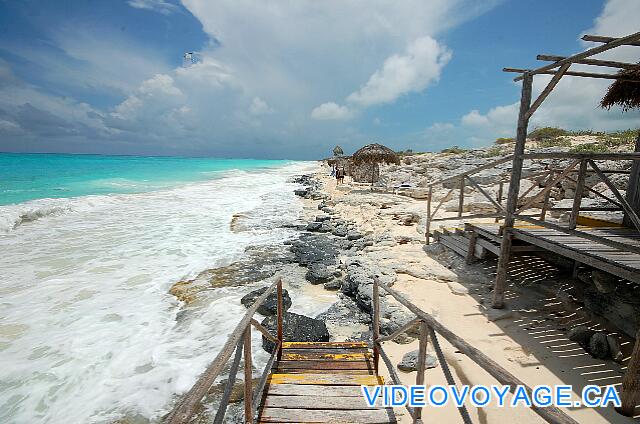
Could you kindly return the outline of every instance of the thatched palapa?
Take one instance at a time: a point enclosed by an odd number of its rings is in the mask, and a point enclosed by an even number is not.
[[[609,88],[606,94],[600,103],[601,107],[608,109],[615,105],[621,106],[624,112],[636,108],[640,108],[640,64],[632,69],[625,69],[618,72],[619,77]]]
[[[375,143],[364,146],[353,154],[352,159],[353,163],[357,165],[365,163],[377,163],[400,164],[400,160],[397,154],[392,150],[387,147],[380,144]]]

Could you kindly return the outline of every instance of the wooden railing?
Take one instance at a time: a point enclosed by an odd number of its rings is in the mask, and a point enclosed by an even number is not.
[[[276,279],[248,310],[245,315],[230,335],[227,341],[211,364],[207,368],[189,391],[165,418],[164,422],[168,424],[187,424],[194,414],[198,405],[222,370],[235,348],[235,354],[219,407],[213,422],[217,424],[223,422],[226,411],[235,381],[241,357],[244,356],[244,408],[245,424],[253,423],[262,398],[262,394],[270,371],[275,360],[280,358],[283,338],[282,333],[283,310],[282,283],[281,277],[277,277]],[[262,376],[253,392],[252,389],[252,361],[251,330],[252,326],[259,330],[263,336],[275,344],[274,350],[264,369]],[[275,288],[277,292],[277,337],[274,337],[252,317]]]
[[[577,217],[581,211],[623,211],[628,221],[640,232],[640,219],[637,212],[628,202],[607,176],[609,174],[631,173],[630,171],[602,169],[596,164],[596,160],[623,160],[640,161],[640,153],[528,153],[520,156],[524,159],[574,159],[566,168],[552,168],[528,175],[525,179],[535,178],[542,181],[540,191],[533,197],[526,199],[537,186],[533,185],[522,194],[516,193],[517,200],[516,209],[513,213],[515,219],[552,229],[569,234],[583,237],[612,247],[621,248],[640,254],[640,247],[625,245],[603,237],[576,230]],[[505,183],[510,181],[507,173],[500,178],[498,192],[495,199],[473,179],[472,175],[484,170],[512,160],[514,156],[510,155],[459,174],[430,183],[428,188],[425,236],[429,245],[432,222],[481,218],[495,218],[496,223],[507,216],[507,207],[503,202],[503,188]],[[471,214],[463,215],[465,189],[467,182],[497,208],[495,213]],[[549,207],[551,190],[564,180],[572,181],[576,186],[574,201],[572,208]],[[457,188],[459,196],[457,215],[452,217],[434,218],[442,205],[453,193]],[[604,182],[614,195],[615,199],[605,195],[585,185],[585,179],[588,172],[597,175],[600,181]],[[546,215],[549,210],[571,211],[569,226],[562,226],[545,221]],[[432,211],[433,188],[449,181],[459,181],[459,187],[450,189]],[[581,203],[584,189],[613,204],[608,207],[582,207]],[[542,202],[542,207],[539,215],[524,214],[525,211]],[[578,173],[577,179],[569,175]]]
[[[532,399],[532,389],[480,351],[455,334],[430,315],[409,301],[399,293],[383,283],[376,276],[373,287],[373,337],[374,365],[377,373],[378,369],[379,358],[383,359],[394,384],[402,385],[400,380],[390,359],[383,349],[382,342],[391,340],[413,328],[419,325],[419,346],[416,381],[416,385],[424,385],[425,361],[428,337],[430,339],[448,385],[456,384],[438,340],[436,332],[486,371],[500,383],[509,386],[511,393],[515,392],[517,386],[523,386]],[[381,337],[379,331],[380,313],[379,288],[384,290],[414,314],[416,318],[403,326],[390,335]],[[532,404],[530,408],[547,422],[561,424],[578,424],[557,407],[538,407]],[[415,423],[422,423],[422,408],[414,408],[406,406]],[[464,424],[472,424],[470,416],[464,405],[458,409]]]

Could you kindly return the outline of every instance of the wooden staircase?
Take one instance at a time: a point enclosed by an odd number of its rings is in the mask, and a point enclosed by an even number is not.
[[[396,419],[392,409],[379,407],[371,408],[366,404],[362,392],[361,385],[371,386],[384,384],[384,380],[375,371],[371,351],[365,342],[326,342],[322,343],[296,342],[283,342],[281,358],[274,364],[265,388],[262,406],[259,412],[258,423],[275,423],[308,422],[395,423]]]

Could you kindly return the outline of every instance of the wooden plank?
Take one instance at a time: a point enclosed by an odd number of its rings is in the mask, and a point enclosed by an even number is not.
[[[608,43],[617,39],[613,37],[595,35],[591,35],[587,34],[588,35],[583,35],[582,40],[586,41],[595,42]],[[640,46],[640,41],[636,42],[627,42],[622,45],[639,46]]]
[[[333,369],[316,369],[312,370],[301,368],[286,368],[278,367],[272,371],[283,374],[307,374],[311,372],[318,374],[340,374],[355,375],[353,374],[362,375],[375,375],[375,370],[359,369],[353,370],[345,369],[347,370]]]
[[[269,407],[293,409],[299,408],[313,410],[321,409],[328,410],[351,410],[374,409],[385,409],[380,407],[368,407],[364,396],[357,398],[352,398],[326,397],[322,396],[322,392],[318,392],[316,395],[308,396],[290,396],[268,395],[265,400],[264,407],[269,408]]]
[[[321,348],[325,349],[330,348],[339,348],[343,349],[348,348],[364,348],[368,347],[368,342],[283,342],[283,349],[314,349]]]
[[[621,62],[604,60],[588,59],[580,59],[582,60],[577,60],[573,63],[581,64],[585,64],[589,65],[610,67],[624,69],[633,69],[637,67],[637,64]],[[563,56],[551,55],[537,55],[536,59],[538,60],[555,62],[560,60],[567,59]]]
[[[338,361],[364,361],[372,358],[372,354],[368,352],[366,353],[338,353],[334,354],[330,353],[316,353],[311,351],[302,355],[300,354],[292,354],[285,350],[282,354],[282,360],[311,361],[323,360]]]
[[[396,422],[392,412],[384,409],[375,409],[342,411],[332,410],[315,410],[297,409],[275,408],[264,408],[259,421],[266,423],[282,422],[295,423],[309,422],[318,423],[334,423],[338,422],[345,423],[391,423]]]
[[[369,370],[373,369],[373,361],[327,361],[323,360],[319,361],[307,360],[283,360],[277,363],[277,367],[290,368],[302,368],[310,370],[321,369],[340,370],[356,370],[360,369]]]
[[[268,387],[268,394],[271,395],[296,396],[314,396],[321,392],[323,397],[362,397],[362,389],[358,386],[336,386],[314,385],[282,384],[275,384]]]
[[[606,258],[600,257],[587,250],[576,250],[557,242],[550,240],[544,240],[533,235],[523,233],[518,229],[514,229],[512,234],[517,238],[544,248],[547,250],[557,253],[570,259],[576,260],[628,280],[640,283],[640,274],[637,268],[634,269],[623,264],[610,261]]]
[[[319,354],[339,354],[362,353],[362,354],[370,352],[369,348],[363,347],[356,347],[352,348],[318,348],[310,349],[290,348],[286,349],[286,354],[292,354],[305,355],[310,353]]]
[[[270,376],[269,380],[270,384],[285,384],[318,385],[341,386],[350,385],[354,386],[367,385],[380,385],[384,384],[384,379],[380,376],[358,375],[340,375],[310,374],[285,374],[275,373]]]

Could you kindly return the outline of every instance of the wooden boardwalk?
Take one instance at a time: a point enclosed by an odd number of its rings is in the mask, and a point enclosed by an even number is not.
[[[360,386],[384,384],[383,378],[377,375],[374,368],[371,351],[365,342],[330,342],[322,343],[284,342],[280,360],[275,363],[269,376],[257,422],[266,423],[323,423],[334,422],[367,423],[391,423],[396,422],[393,410],[389,408],[370,408],[366,405]]]
[[[640,254],[610,246],[582,237],[571,235],[552,229],[542,227],[526,226],[515,226],[512,230],[515,239],[552,252],[634,282],[640,283]],[[634,229],[622,227],[601,227],[577,226],[577,230],[601,237],[614,242],[622,243],[628,246],[640,247],[640,233]],[[502,236],[498,236],[499,224],[485,224],[467,223],[467,229],[476,232],[481,236],[498,244]]]

